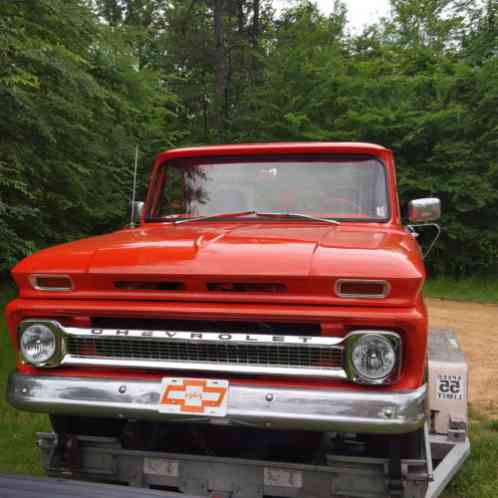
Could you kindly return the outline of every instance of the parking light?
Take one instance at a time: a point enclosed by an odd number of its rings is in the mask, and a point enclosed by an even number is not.
[[[30,283],[35,290],[48,291],[69,291],[73,290],[73,283],[71,277],[64,275],[31,275],[29,278]]]

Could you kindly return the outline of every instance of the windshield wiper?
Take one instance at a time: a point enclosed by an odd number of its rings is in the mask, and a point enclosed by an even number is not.
[[[309,215],[303,213],[282,211],[247,211],[223,213],[217,213],[212,215],[208,215],[182,219],[172,221],[173,224],[178,224],[198,221],[211,220],[222,218],[233,218],[245,216],[270,217],[283,217],[300,219],[304,219],[328,223],[336,225],[340,225],[340,222],[336,220]]]
[[[323,222],[338,225],[342,223],[334,219],[325,218],[309,215],[302,213],[297,212],[277,211],[272,211],[266,212],[260,211],[256,211],[255,214],[262,217],[284,217],[291,218],[306,219],[310,220]]]
[[[208,215],[181,219],[172,221],[173,224],[178,224],[197,221],[210,220],[221,218],[226,218],[256,215],[256,211],[244,211],[240,212],[218,213],[212,215]]]

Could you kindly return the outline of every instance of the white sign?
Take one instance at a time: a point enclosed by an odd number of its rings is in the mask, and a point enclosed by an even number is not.
[[[303,477],[302,472],[298,471],[294,471],[270,467],[266,467],[264,470],[264,486],[271,486],[293,488],[302,488],[303,484]]]
[[[225,417],[227,412],[229,382],[225,380],[202,379],[180,378],[164,378],[162,382],[162,392],[158,409],[162,413],[206,416],[217,417]]]
[[[463,378],[461,375],[442,374],[438,374],[437,381],[437,398],[443,400],[455,400],[459,401],[464,399],[464,390],[465,388]]]
[[[169,460],[158,458],[147,458],[147,456],[144,460],[144,474],[164,476],[167,477],[179,477],[179,462],[174,460]]]

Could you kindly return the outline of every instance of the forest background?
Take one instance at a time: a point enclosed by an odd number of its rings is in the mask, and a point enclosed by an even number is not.
[[[21,258],[42,247],[123,227],[128,217],[135,145],[140,148],[139,197],[144,195],[147,176],[155,153],[164,149],[185,145],[277,141],[369,141],[394,149],[402,204],[415,197],[439,196],[444,208],[442,239],[429,260],[433,273],[459,278],[497,272],[498,264],[498,3],[488,0],[391,0],[391,14],[358,32],[348,28],[345,4],[337,0],[330,15],[323,15],[312,1],[294,1],[282,10],[267,0],[13,0],[0,2],[0,277]]]

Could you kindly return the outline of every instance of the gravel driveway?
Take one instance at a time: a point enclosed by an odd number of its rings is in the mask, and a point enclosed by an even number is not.
[[[426,299],[429,311],[429,322],[431,327],[438,328],[450,328],[456,331],[470,368],[470,383],[469,396],[472,406],[484,414],[498,418],[498,305],[493,305],[435,299]]]

